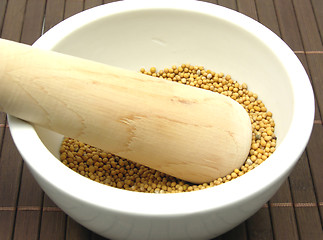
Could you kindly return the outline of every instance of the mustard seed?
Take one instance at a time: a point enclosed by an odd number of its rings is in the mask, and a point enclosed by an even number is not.
[[[81,175],[95,181],[113,187],[125,189],[125,190],[152,193],[174,193],[195,191],[217,186],[237,178],[247,173],[259,165],[269,157],[276,150],[276,137],[274,131],[275,123],[272,117],[273,115],[266,107],[264,103],[259,99],[257,94],[250,91],[246,83],[240,84],[231,77],[233,76],[221,72],[217,73],[202,66],[195,66],[188,64],[182,64],[177,67],[176,65],[158,71],[155,66],[148,69],[143,68],[139,69],[141,73],[161,78],[183,84],[201,88],[230,97],[244,107],[249,114],[252,125],[252,130],[253,134],[251,148],[248,156],[244,164],[239,169],[235,169],[228,175],[218,178],[211,182],[198,185],[186,182],[158,171],[133,162],[131,160],[125,159],[108,152],[103,151],[74,139],[65,137],[59,150],[61,162],[65,165]]]

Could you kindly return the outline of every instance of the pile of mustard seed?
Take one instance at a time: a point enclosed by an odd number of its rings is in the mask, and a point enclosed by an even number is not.
[[[258,99],[258,95],[250,91],[245,83],[241,84],[232,79],[230,75],[226,75],[209,70],[205,70],[203,66],[195,66],[188,64],[183,64],[180,66],[174,66],[157,71],[155,67],[152,67],[148,70],[140,69],[141,73],[196,87],[202,88],[208,90],[230,97],[243,106],[248,113],[250,117],[252,125],[252,145],[248,156],[243,166],[239,169],[235,169],[232,173],[210,182],[197,185],[181,180],[145,166],[138,164],[126,159],[104,151],[71,138],[64,138],[60,150],[60,156],[61,162],[76,172],[94,181],[114,187],[134,191],[152,193],[173,193],[194,191],[211,187],[225,183],[245,174],[259,165],[264,161],[275,151],[276,145],[276,137],[274,133],[275,122],[272,118],[272,113],[268,111],[263,102]]]

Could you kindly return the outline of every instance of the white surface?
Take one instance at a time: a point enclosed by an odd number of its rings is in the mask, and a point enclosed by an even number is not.
[[[196,192],[172,194],[151,194],[131,192],[102,185],[82,177],[60,163],[48,149],[54,153],[60,144],[61,136],[42,129],[38,130],[39,136],[31,125],[10,116],[9,121],[14,140],[19,150],[38,182],[48,195],[69,215],[88,228],[108,238],[125,239],[207,239],[218,235],[232,228],[256,212],[276,191],[288,175],[306,146],[312,127],[314,115],[314,104],[313,93],[306,73],[296,56],[276,35],[255,21],[236,12],[215,5],[188,0],[184,1],[137,1],[131,0],[97,7],[81,13],[64,21],[49,31],[36,42],[34,46],[95,60],[109,64],[134,70],[154,65],[158,68],[189,62],[195,65],[202,65],[213,70],[229,74],[240,83],[246,82],[252,92],[256,92],[267,107],[274,115],[279,146],[275,153],[267,160],[253,171],[226,184]]]

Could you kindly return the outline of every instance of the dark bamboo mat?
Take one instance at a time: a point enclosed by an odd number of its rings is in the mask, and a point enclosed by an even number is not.
[[[274,197],[249,219],[231,231],[215,239],[256,240],[264,239],[291,240],[299,239],[306,240],[322,240],[323,204],[323,179],[322,175],[323,167],[323,127],[322,123],[323,109],[323,0],[215,0],[210,2],[236,10],[253,18],[265,25],[282,38],[292,49],[297,55],[305,67],[312,82],[316,98],[316,111],[314,129],[309,143],[299,162],[290,176]],[[18,239],[29,240],[37,239],[46,240],[95,240],[104,239],[81,226],[62,212],[47,196],[39,187],[24,164],[12,141],[5,114],[0,113],[0,240]],[[0,37],[23,43],[31,44],[45,32],[59,22],[85,9],[113,1],[101,0],[0,0]]]

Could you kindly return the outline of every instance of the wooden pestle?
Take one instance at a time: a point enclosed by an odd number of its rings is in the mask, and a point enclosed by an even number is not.
[[[94,146],[184,180],[194,183],[209,182],[230,173],[243,164],[249,153],[252,137],[251,124],[248,114],[242,106],[230,98],[213,92],[161,79],[87,60],[37,48],[6,40],[0,39],[0,110],[16,117]]]

